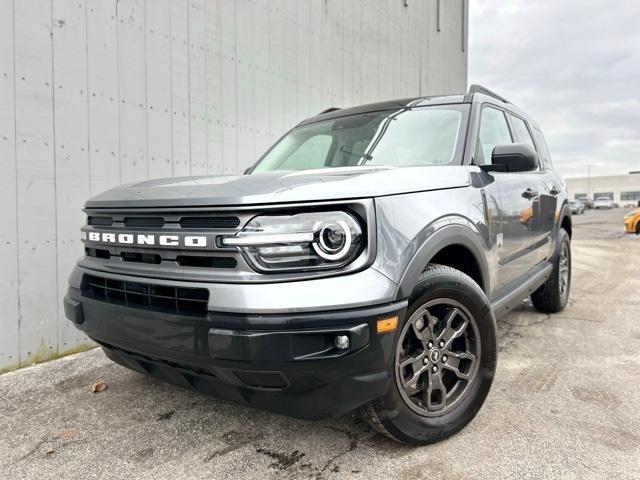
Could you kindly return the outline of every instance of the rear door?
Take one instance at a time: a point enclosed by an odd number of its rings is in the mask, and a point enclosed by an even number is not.
[[[487,184],[487,193],[497,190],[499,212],[492,214],[499,219],[501,226],[497,241],[497,253],[499,265],[496,274],[496,286],[498,290],[526,275],[540,262],[540,251],[538,245],[541,226],[540,209],[540,195],[545,186],[538,172],[522,172],[516,173],[490,172],[491,181]],[[481,111],[475,159],[477,164],[490,164],[493,148],[498,145],[518,142],[507,118],[507,112],[493,105],[484,104]]]

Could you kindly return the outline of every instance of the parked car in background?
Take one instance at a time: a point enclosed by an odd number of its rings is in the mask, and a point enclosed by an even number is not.
[[[594,207],[594,203],[592,199],[588,198],[581,198],[577,200],[580,201],[585,207],[585,209],[593,209]]]
[[[630,233],[635,233],[640,236],[640,208],[636,208],[638,209],[633,210],[627,214],[624,218],[624,222],[625,232]]]
[[[614,206],[610,198],[606,197],[599,197],[595,199],[594,206],[595,209],[610,209]]]
[[[572,214],[574,214],[578,215],[583,214],[585,210],[585,206],[581,201],[577,200],[570,200],[569,203],[570,209]]]

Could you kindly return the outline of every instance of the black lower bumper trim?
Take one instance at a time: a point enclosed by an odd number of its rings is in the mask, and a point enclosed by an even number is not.
[[[111,304],[82,296],[78,290],[70,289],[65,301],[65,311],[77,327],[102,346],[111,359],[129,368],[178,385],[246,405],[298,418],[315,419],[334,417],[344,414],[384,394],[391,383],[395,332],[376,334],[376,321],[394,314],[403,317],[407,302],[344,311],[255,316],[229,315],[211,312],[205,317],[171,315]],[[337,351],[333,341],[337,333],[349,336],[349,349]],[[237,328],[227,328],[234,323]]]

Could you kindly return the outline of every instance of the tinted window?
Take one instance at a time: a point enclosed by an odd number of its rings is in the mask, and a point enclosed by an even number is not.
[[[528,129],[525,122],[521,119],[512,115],[510,115],[513,130],[517,143],[521,143],[529,145],[535,149],[536,148],[534,142]]]
[[[492,108],[483,108],[482,113],[478,141],[477,156],[479,157],[476,161],[477,164],[489,164],[491,161],[491,155],[493,150],[496,145],[500,145],[513,143],[504,113],[500,110]]]
[[[252,173],[277,170],[299,170],[332,167],[345,167],[379,165],[404,166],[439,165],[461,164],[463,140],[469,109],[468,105],[449,105],[398,109],[345,116],[313,123],[295,128],[279,141],[254,168]]]
[[[546,169],[551,169],[552,167],[551,159],[547,144],[542,133],[538,130],[534,128],[532,131],[536,141],[538,145],[539,153],[542,163],[543,167]]]

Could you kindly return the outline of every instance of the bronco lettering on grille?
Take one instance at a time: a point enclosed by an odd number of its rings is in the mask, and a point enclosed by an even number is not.
[[[120,233],[91,231],[87,232],[82,231],[82,239],[102,244],[123,245],[150,246],[177,247],[200,248],[205,248],[209,246],[209,238],[205,235],[189,235],[167,234]]]

